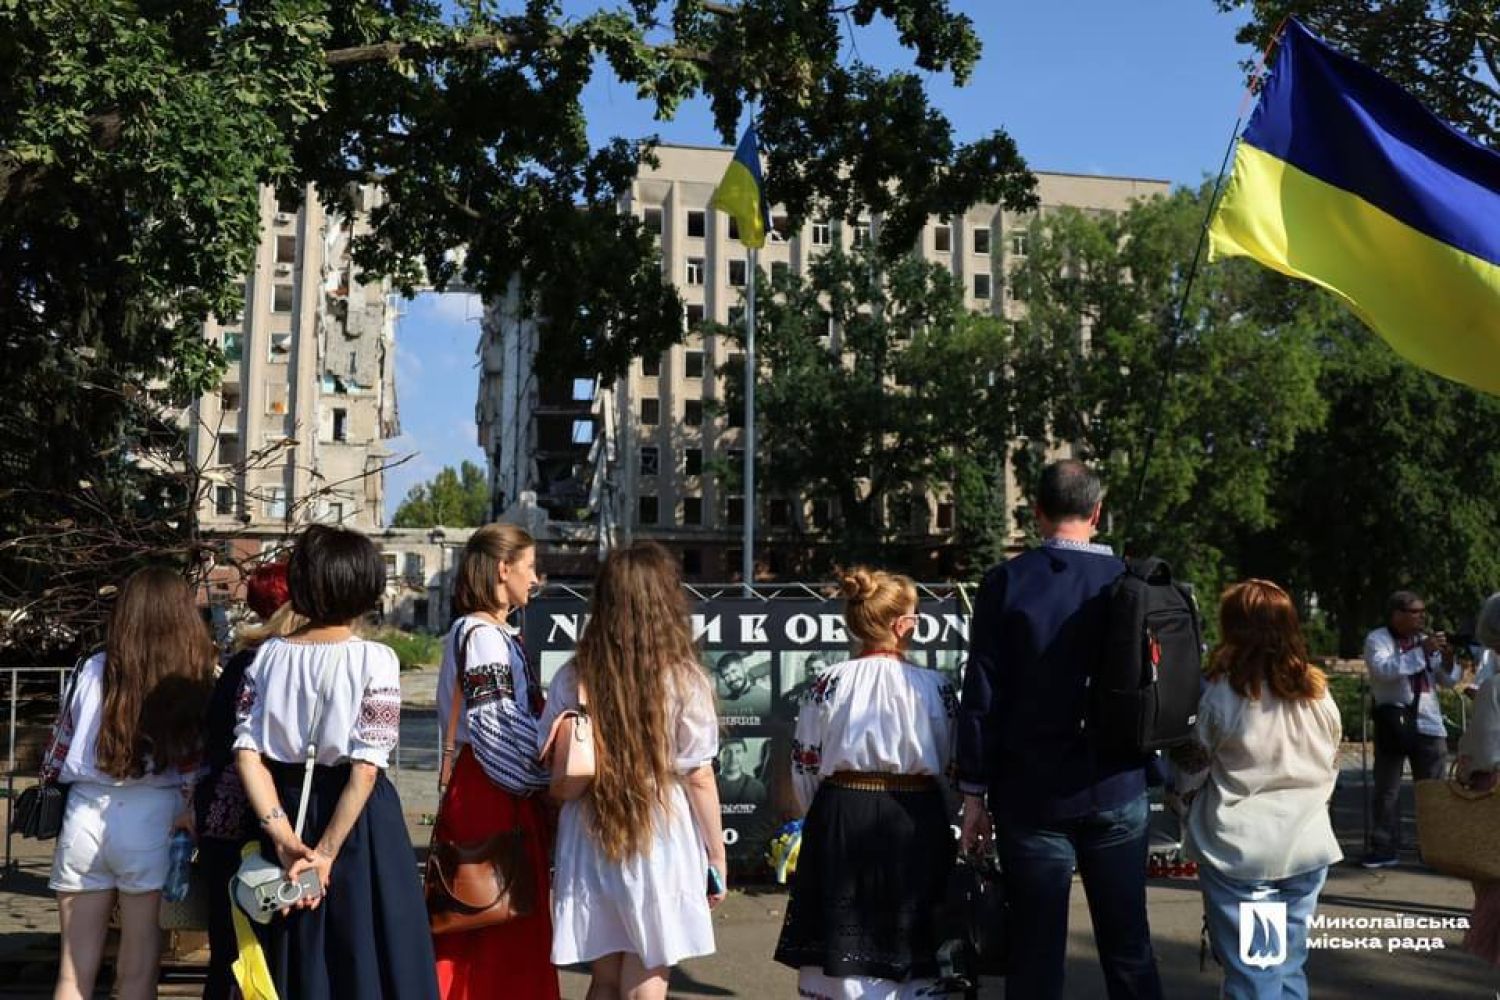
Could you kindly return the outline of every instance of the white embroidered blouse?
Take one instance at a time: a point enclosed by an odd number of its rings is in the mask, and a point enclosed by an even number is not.
[[[161,773],[147,773],[140,778],[119,779],[100,771],[96,766],[95,753],[102,717],[104,694],[103,674],[105,657],[102,652],[90,657],[79,670],[68,702],[62,708],[42,770],[43,779],[65,783],[82,782],[115,786],[144,784],[159,787],[176,787],[190,785],[196,777],[196,769],[168,769]]]
[[[438,720],[442,740],[454,694],[456,640],[464,644],[464,707],[458,718],[454,746],[468,744],[487,777],[503,789],[522,796],[548,787],[549,771],[537,760],[538,728],[544,698],[540,682],[529,662],[516,630],[507,625],[499,626],[476,617],[465,616],[457,619],[445,642],[437,694]]]
[[[803,810],[809,808],[821,779],[838,771],[944,776],[952,759],[958,700],[953,686],[942,674],[884,654],[846,661],[829,667],[812,685],[799,711],[792,748],[793,784]]]
[[[320,677],[324,701],[316,735],[316,763],[334,765],[357,759],[385,769],[399,736],[401,697],[398,656],[386,645],[356,638],[336,643],[302,643],[274,637],[263,644],[246,673],[238,698],[234,748],[254,750],[283,764],[304,762]]]

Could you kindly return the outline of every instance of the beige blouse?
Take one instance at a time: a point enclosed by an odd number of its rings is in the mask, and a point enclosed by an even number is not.
[[[1474,771],[1493,771],[1500,767],[1500,675],[1491,675],[1479,688],[1475,697],[1467,727],[1460,741],[1459,750],[1460,757],[1465,759],[1465,773],[1460,776],[1466,779]]]
[[[1343,858],[1329,818],[1328,805],[1338,771],[1337,754],[1342,734],[1341,717],[1330,693],[1311,701],[1284,701],[1265,689],[1256,700],[1240,697],[1223,677],[1208,684],[1201,701],[1195,736],[1209,756],[1209,769],[1185,780],[1183,791],[1202,785],[1187,814],[1185,848],[1189,856],[1235,881],[1287,878],[1325,866]]]

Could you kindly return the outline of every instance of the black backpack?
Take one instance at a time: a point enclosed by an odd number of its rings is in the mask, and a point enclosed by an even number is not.
[[[1170,566],[1159,558],[1127,559],[1126,568],[1108,590],[1108,620],[1102,653],[1089,680],[1088,728],[1096,749],[1119,754],[1146,753],[1178,746],[1190,740],[1196,719],[1202,681],[1202,646],[1201,625],[1195,599],[1188,588],[1173,581]]]

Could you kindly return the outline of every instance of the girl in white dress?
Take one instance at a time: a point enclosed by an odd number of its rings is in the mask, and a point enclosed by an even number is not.
[[[775,954],[777,962],[799,969],[798,997],[814,1000],[902,1000],[929,994],[937,976],[935,916],[955,857],[955,845],[940,783],[951,758],[958,700],[951,685],[940,673],[913,665],[902,655],[916,623],[916,585],[906,577],[857,567],[841,577],[848,631],[861,647],[860,656],[828,668],[814,683],[799,713],[792,752],[793,782],[806,815],[786,919]]]
[[[558,826],[553,896],[554,964],[592,963],[589,1000],[665,998],[671,965],[715,951],[710,912],[724,897],[725,855],[713,763],[718,751],[718,725],[711,688],[697,660],[676,561],[659,544],[639,543],[611,552],[594,583],[590,619],[573,658],[553,680],[538,735],[542,743],[560,712],[584,706],[592,721],[596,747],[596,774],[588,793],[563,805]]]

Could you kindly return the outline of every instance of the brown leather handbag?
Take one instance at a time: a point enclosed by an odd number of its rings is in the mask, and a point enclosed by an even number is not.
[[[455,629],[455,686],[444,736],[439,774],[439,806],[428,853],[424,885],[430,928],[433,935],[468,931],[496,925],[533,913],[537,896],[535,873],[530,863],[524,830],[519,824],[476,841],[445,841],[437,836],[455,761],[456,734],[459,707],[464,699],[462,680],[467,643],[475,628],[461,638]]]

